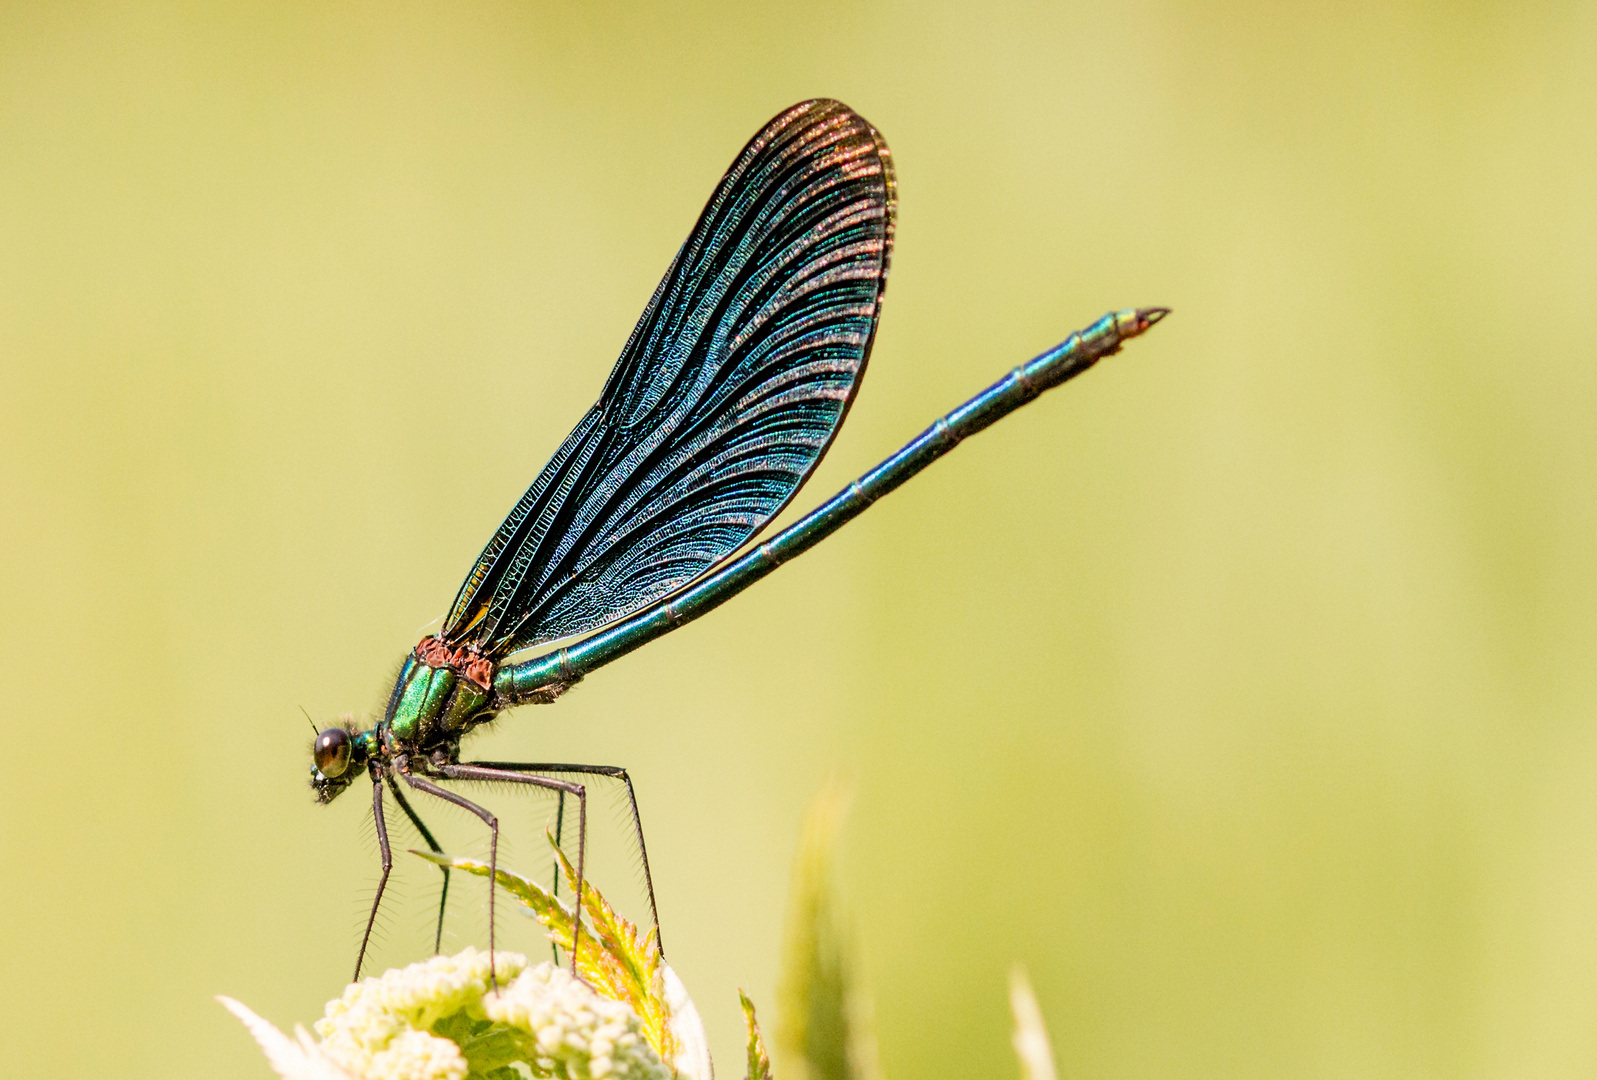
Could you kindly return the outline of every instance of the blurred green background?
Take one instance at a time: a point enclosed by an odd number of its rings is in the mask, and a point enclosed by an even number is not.
[[[726,1075],[739,1074],[736,986],[772,1009],[789,862],[803,805],[837,771],[855,790],[844,872],[887,1077],[1012,1075],[1004,975],[1027,963],[1067,1077],[1587,1077],[1597,1070],[1597,504],[1597,139],[1597,9],[1592,5],[1147,3],[686,5],[9,4],[0,9],[0,607],[6,774],[0,786],[0,1019],[10,1076],[266,1077],[257,1049],[210,996],[232,994],[282,1025],[314,1019],[347,978],[376,869],[366,796],[310,804],[305,719],[379,708],[398,660],[447,603],[490,531],[596,393],[648,295],[727,163],[769,115],[809,95],[845,99],[889,138],[902,186],[894,276],[869,376],[846,429],[797,508],[806,509],[1013,365],[1116,306],[1170,304],[1176,315],[1120,357],[978,438],[833,539],[716,613],[597,674],[555,707],[517,712],[474,745],[485,756],[625,763],[637,775],[671,957],[699,1002]],[[404,855],[377,961],[424,956],[435,883]],[[595,875],[638,915],[632,867],[599,837]],[[446,947],[484,943],[481,884],[464,888]],[[504,915],[505,945],[538,951],[527,924]]]

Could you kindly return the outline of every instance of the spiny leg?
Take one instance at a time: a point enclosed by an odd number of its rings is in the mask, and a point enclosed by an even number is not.
[[[588,860],[588,791],[583,784],[575,784],[549,776],[539,776],[478,762],[466,762],[466,765],[442,765],[438,771],[452,780],[483,780],[492,783],[527,784],[556,790],[561,798],[561,807],[557,813],[564,827],[565,795],[577,796],[577,898],[571,907],[575,915],[572,921],[572,976],[577,976],[577,945],[583,923],[583,883],[586,879],[586,864]],[[554,954],[559,960],[559,948]]]
[[[498,830],[497,818],[488,810],[452,792],[446,790],[405,770],[400,774],[406,783],[414,789],[430,794],[468,810],[485,822],[490,829],[489,919],[490,923],[489,948],[490,981],[495,991],[498,991],[495,967],[495,907]]]
[[[574,905],[573,934],[570,965],[573,976],[577,977],[578,944],[581,926],[583,889],[585,881],[586,832],[587,811],[585,786],[545,776],[532,775],[493,765],[468,763],[438,766],[437,770],[442,776],[453,779],[525,784],[548,788],[577,797],[579,805],[579,847],[577,865],[577,887]]]
[[[491,984],[498,990],[494,959],[496,927],[497,855],[499,828],[496,816],[485,808],[420,776],[404,771],[399,774],[407,785],[465,809],[477,816],[490,827],[489,896],[489,943]],[[582,839],[585,843],[585,791],[582,786],[545,777],[533,777],[495,770],[446,765],[436,767],[438,775],[450,779],[462,779],[529,783],[575,794],[579,798]],[[580,933],[580,907],[573,925],[572,972],[576,977],[576,949]],[[582,861],[579,853],[578,883],[582,883]]]
[[[554,837],[556,846],[560,845],[563,835],[563,822],[565,806],[565,792],[560,792],[558,798]],[[561,876],[557,858],[554,864],[551,890],[552,894],[557,897]],[[495,763],[492,767],[503,767]],[[473,763],[486,765],[489,763]]]
[[[562,763],[526,763],[481,761],[466,764],[487,768],[519,772],[550,773],[569,773],[601,775],[622,780],[626,789],[631,817],[639,847],[652,919],[654,924],[656,945],[660,948],[660,956],[664,959],[663,943],[655,895],[638,804],[632,780],[624,767]],[[556,842],[560,842],[560,829],[563,816],[564,802],[562,797],[557,813]],[[556,888],[560,878],[556,869]]]
[[[429,830],[405,798],[391,775],[386,778],[388,787],[398,805],[419,833],[433,854],[443,855],[443,851]],[[435,937],[435,954],[441,952],[441,937],[447,903],[449,883],[449,867],[440,864],[438,868],[442,872],[443,881]]]
[[[361,944],[352,981],[359,981],[365,955],[376,917],[392,866],[392,857],[387,835],[382,802],[382,783],[374,778],[373,791],[373,812],[381,859],[381,874]]]
[[[566,793],[562,791],[558,793],[554,840],[557,847],[561,844],[563,833],[563,827]],[[557,899],[561,876],[561,870],[558,857],[552,861],[551,895]],[[558,944],[551,942],[551,946],[554,962],[558,965],[560,961]]]

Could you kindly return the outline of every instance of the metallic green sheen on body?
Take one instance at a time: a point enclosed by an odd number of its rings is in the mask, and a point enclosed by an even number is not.
[[[457,735],[492,718],[492,710],[485,711],[491,695],[480,688],[470,680],[462,678],[457,681],[452,695],[442,715],[442,729],[451,735]]]
[[[483,714],[490,695],[449,667],[435,668],[413,656],[408,657],[400,673],[383,726],[394,741],[415,746],[430,746],[457,736],[470,727],[489,718]]]
[[[379,732],[375,729],[354,733],[352,737],[354,748],[353,755],[354,759],[360,762],[368,761],[375,757],[380,751],[380,745]]]

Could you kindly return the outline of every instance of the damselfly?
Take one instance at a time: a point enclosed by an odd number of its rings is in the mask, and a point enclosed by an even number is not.
[[[493,536],[465,580],[440,632],[417,643],[402,667],[381,720],[368,731],[331,726],[316,734],[311,781],[319,802],[329,802],[363,773],[370,781],[382,871],[355,968],[358,976],[392,864],[384,813],[385,790],[435,853],[440,848],[405,791],[445,800],[479,817],[490,830],[489,868],[497,867],[499,827],[494,813],[442,785],[457,780],[537,786],[576,800],[578,896],[584,880],[588,814],[586,785],[563,777],[604,775],[624,782],[657,932],[658,919],[633,782],[622,767],[460,760],[462,738],[506,708],[551,702],[589,673],[715,607],[827,536],[966,438],[1097,362],[1163,318],[1166,308],[1114,312],[1004,376],[801,520],[763,543],[753,537],[792,499],[831,443],[857,393],[873,340],[888,272],[894,226],[895,180],[887,143],[863,118],[837,101],[812,99],[774,117],[737,156],[649,302],[595,405],[585,414]],[[551,641],[582,639],[519,661],[512,654]],[[440,943],[449,883],[445,867],[435,948]],[[489,886],[489,948],[494,940],[493,885]]]

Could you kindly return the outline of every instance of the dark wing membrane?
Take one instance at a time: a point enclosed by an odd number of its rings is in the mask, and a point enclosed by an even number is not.
[[[835,100],[798,104],[775,118],[745,147],[721,182],[646,308],[600,396],[503,523],[462,586],[442,635],[453,644],[473,643],[493,656],[552,639],[583,633],[641,609],[692,581],[749,539],[790,500],[824,454],[854,397],[870,351],[887,274],[893,229],[894,182],[887,145],[865,120]]]

